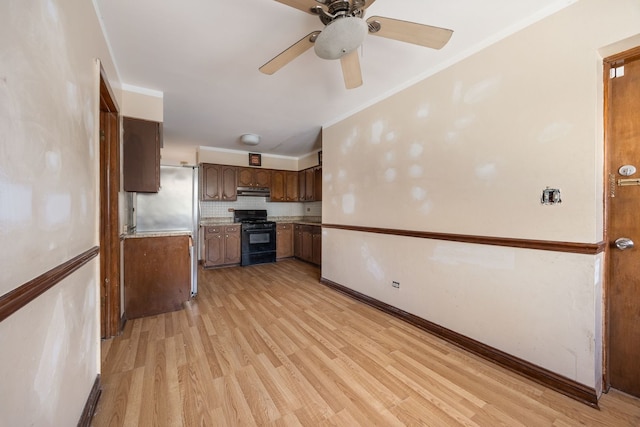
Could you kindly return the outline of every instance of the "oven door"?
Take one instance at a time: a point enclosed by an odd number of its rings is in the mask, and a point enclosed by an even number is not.
[[[275,228],[261,228],[259,229],[246,229],[242,230],[241,246],[242,260],[241,265],[250,265],[260,263],[271,262],[275,262],[276,244],[276,232]]]

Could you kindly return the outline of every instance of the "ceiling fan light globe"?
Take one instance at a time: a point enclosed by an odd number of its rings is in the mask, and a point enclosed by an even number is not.
[[[337,19],[326,26],[322,32],[318,35],[314,45],[314,49],[317,56],[324,59],[338,59],[358,48],[362,43],[368,32],[368,25],[363,19],[355,17],[345,17]]]

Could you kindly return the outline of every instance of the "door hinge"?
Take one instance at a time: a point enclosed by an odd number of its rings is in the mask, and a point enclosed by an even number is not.
[[[610,79],[612,79],[624,76],[624,65],[623,65],[616,67],[612,67],[610,70]]]
[[[610,173],[609,176],[609,194],[610,198],[615,198],[616,196],[616,179],[615,175]]]

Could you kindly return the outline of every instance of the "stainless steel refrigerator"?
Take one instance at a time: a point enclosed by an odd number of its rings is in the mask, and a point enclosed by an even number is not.
[[[158,193],[137,193],[134,202],[133,201],[136,233],[156,233],[191,232],[193,244],[190,249],[191,269],[191,292],[192,296],[197,294],[198,240],[199,215],[198,168],[193,166],[160,166],[160,189]]]

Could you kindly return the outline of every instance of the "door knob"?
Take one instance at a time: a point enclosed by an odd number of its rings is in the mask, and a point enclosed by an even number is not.
[[[634,243],[631,239],[622,237],[615,240],[615,244],[618,249],[622,250],[631,249],[634,247]]]

